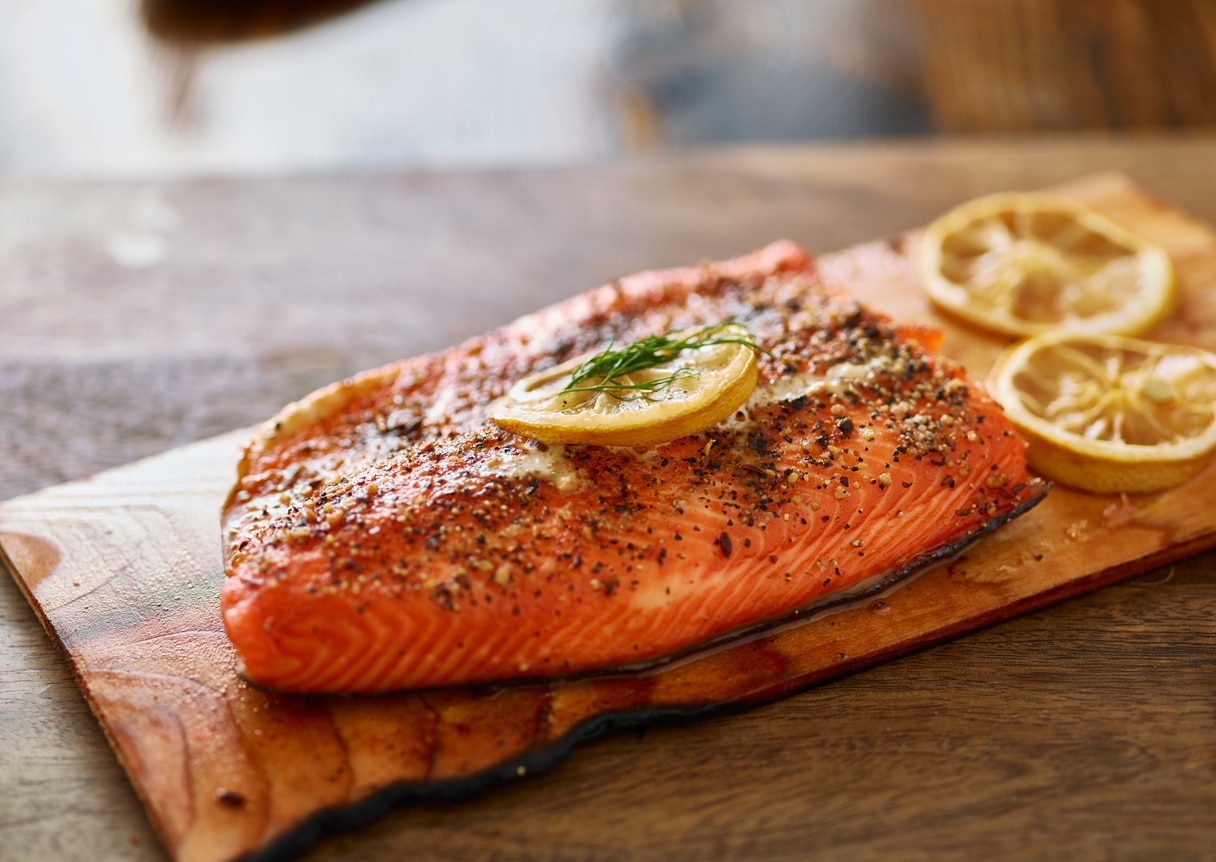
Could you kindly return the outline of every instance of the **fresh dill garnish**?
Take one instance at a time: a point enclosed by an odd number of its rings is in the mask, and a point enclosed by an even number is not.
[[[767,355],[772,355],[747,335],[718,334],[729,328],[742,329],[737,323],[719,323],[692,330],[676,330],[660,335],[646,336],[618,350],[610,346],[579,365],[571,375],[570,381],[559,394],[582,392],[604,393],[623,401],[651,398],[654,393],[666,389],[679,380],[697,375],[696,371],[688,367],[679,368],[667,375],[641,380],[624,379],[639,372],[645,371],[672,360],[682,352],[722,344],[739,344]]]

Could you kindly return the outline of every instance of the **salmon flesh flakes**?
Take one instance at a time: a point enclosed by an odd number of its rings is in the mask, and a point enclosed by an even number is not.
[[[636,667],[750,630],[833,598],[877,586],[949,552],[1038,502],[1046,488],[1027,474],[1023,444],[994,402],[955,364],[926,350],[934,334],[896,325],[820,279],[805,252],[790,243],[777,243],[746,257],[690,268],[642,273],[585,293],[443,352],[408,359],[332,385],[284,409],[247,447],[223,513],[225,578],[221,599],[224,622],[248,680],[283,691],[347,693],[486,683]],[[735,415],[699,433],[646,449],[542,444],[503,431],[487,419],[491,407],[518,379],[576,356],[650,335],[726,322],[740,322],[761,347],[759,386]]]

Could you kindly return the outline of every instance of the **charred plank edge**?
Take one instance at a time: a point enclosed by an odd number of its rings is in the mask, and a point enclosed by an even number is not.
[[[303,855],[325,838],[363,828],[396,808],[412,803],[456,801],[520,779],[521,766],[526,777],[551,769],[566,759],[577,745],[612,732],[633,730],[707,716],[737,713],[774,701],[851,672],[873,666],[1050,603],[1051,599],[1039,603],[1037,597],[1017,605],[1013,613],[998,612],[941,630],[929,640],[913,646],[899,647],[786,680],[735,700],[680,706],[637,707],[600,714],[577,724],[563,736],[519,756],[463,778],[433,782],[409,782],[394,784],[354,804],[322,810],[248,855],[239,857],[240,862],[283,862]],[[788,617],[735,632],[665,660],[665,664],[694,656],[708,649],[719,649],[760,638],[783,625],[813,622],[819,612],[830,611],[883,592],[952,559],[986,535],[1037,505],[1046,497],[1051,485],[1042,483],[1038,495],[958,541],[931,552],[912,565],[865,590],[815,605],[812,613],[804,617]],[[1100,573],[1075,590],[1064,590],[1057,598],[1062,599],[1135,574],[1149,567],[1134,565],[1117,567],[1118,575],[1105,580]],[[649,674],[663,669],[652,664],[631,674],[628,668],[594,674],[594,678],[607,679]],[[1177,559],[1196,552],[1196,548],[1170,558]],[[568,677],[548,680],[553,684],[572,680]],[[1204,538],[1210,544],[1216,544],[1216,534]],[[528,683],[520,682],[507,687],[528,687]]]

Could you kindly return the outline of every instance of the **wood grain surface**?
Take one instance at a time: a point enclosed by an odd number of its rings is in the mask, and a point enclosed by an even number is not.
[[[323,846],[319,858],[371,858],[413,847],[418,858],[482,855],[576,858],[788,857],[809,851],[864,858],[912,846],[929,855],[998,851],[1003,843],[1030,827],[1031,838],[1077,859],[1125,849],[1133,835],[1145,857],[1158,852],[1198,859],[1210,848],[1213,762],[1211,757],[1212,569],[1210,554],[1092,597],[742,715],[654,729],[643,737],[617,737],[581,748],[572,760],[548,775],[457,804],[410,806],[364,833]],[[117,855],[157,854],[129,799],[111,772],[106,785],[104,745],[89,770],[89,726],[70,690],[59,692],[64,708],[38,703],[38,684],[64,670],[29,631],[18,603],[5,617],[4,634],[25,658],[19,673],[5,674],[5,779],[17,789],[3,809],[4,844],[27,858],[94,856],[100,843]],[[749,199],[729,187],[742,176],[784,173],[797,183],[799,163],[830,176],[858,154],[847,151],[728,154],[690,165],[570,172],[589,187],[600,181],[603,207],[650,194],[672,170],[696,178],[702,194],[718,182],[722,201]],[[140,373],[140,361],[171,363],[173,351],[117,345],[101,334],[38,316],[34,302],[27,335],[60,329],[60,344],[42,355],[49,364],[90,356],[90,338],[108,344],[114,368]],[[960,169],[977,148],[892,149],[853,162],[859,190],[885,170]],[[1185,519],[1154,518],[1151,505],[1130,513],[1105,501],[1079,521],[1064,517],[1052,551],[1064,555],[1123,517],[1154,524],[1150,532],[1187,530]],[[49,278],[38,266],[40,248],[17,244],[0,263],[18,288]],[[193,467],[162,473],[149,461],[168,499],[192,498],[210,468],[205,457]],[[162,529],[178,531],[188,540],[162,560],[167,570],[182,572],[207,561],[188,550],[196,539],[189,520],[167,515]],[[13,539],[10,531],[3,544],[30,572],[55,565],[44,544]],[[172,609],[193,608],[197,597],[177,584],[143,599]],[[371,186],[358,192],[336,181],[280,182],[284,199],[313,184],[376,198]],[[67,760],[57,767],[52,744],[29,728],[49,722],[51,737],[85,740],[68,746]],[[433,178],[437,186],[481,179],[491,200],[502,175]],[[90,486],[102,497],[114,493],[104,477],[69,491],[88,505]],[[553,175],[507,176],[508,186],[544,188]],[[265,186],[230,213],[236,223],[260,207]],[[1108,162],[1142,158],[1147,149],[1106,147]],[[164,374],[159,409],[173,408],[180,389]],[[174,321],[163,314],[147,342],[173,338]],[[1082,606],[1075,631],[1051,622],[1076,604]],[[618,181],[634,171],[658,181],[622,191]],[[142,536],[114,533],[113,547],[140,548]],[[682,209],[671,185],[664,205],[678,226]],[[6,506],[6,517],[37,499],[53,501],[63,489]],[[172,737],[170,726],[153,724],[126,731]],[[322,279],[305,280],[304,304],[315,303]],[[239,400],[214,381],[207,391],[226,405]],[[468,297],[497,292],[459,278]],[[65,816],[88,825],[84,831],[55,829]],[[132,189],[71,190],[119,198]],[[247,254],[230,222],[229,250]],[[28,202],[57,190],[16,190]],[[185,451],[197,454],[232,443],[230,438]],[[120,506],[109,529],[121,530],[126,519]],[[100,589],[96,615],[113,609]],[[1190,148],[1160,146],[1178,159]],[[125,273],[127,281],[148,277],[146,269]],[[408,292],[416,303],[423,294],[416,280]],[[198,235],[179,247],[198,253]],[[179,342],[178,357],[190,357],[190,345]],[[1015,146],[1004,153],[1008,160],[1027,151]],[[30,397],[31,414],[48,401]],[[131,561],[114,557],[105,566],[127,566]],[[706,216],[698,211],[682,218],[695,223]],[[326,343],[322,321],[316,321],[319,342]],[[457,219],[447,225],[454,235],[463,231]],[[367,342],[349,348],[352,355],[368,349]],[[1213,511],[1202,500],[1194,512]],[[179,301],[204,305],[196,295]],[[203,315],[203,333],[215,331]],[[863,193],[859,207],[874,206]],[[1099,147],[1084,152],[1091,163]]]

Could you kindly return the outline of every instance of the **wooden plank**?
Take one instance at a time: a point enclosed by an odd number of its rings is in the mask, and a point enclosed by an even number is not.
[[[268,696],[241,683],[213,608],[221,575],[214,521],[235,459],[238,434],[210,440],[99,476],[11,501],[0,508],[0,543],[48,629],[64,648],[167,847],[178,859],[224,859],[268,844],[322,809],[365,801],[391,783],[460,779],[499,767],[502,778],[547,764],[555,744],[591,716],[641,705],[685,709],[716,701],[754,702],[1114,580],[1216,544],[1216,487],[1209,472],[1176,492],[1123,501],[1058,490],[1038,509],[950,565],[926,574],[889,595],[651,675],[643,682],[588,682],[488,697],[466,693],[357,700],[313,700]],[[1166,326],[1159,335],[1211,346],[1216,327],[1207,280],[1216,257],[1216,239],[1208,229],[1162,206],[1118,177],[1099,177],[1070,190],[1168,246],[1179,266],[1187,314]],[[870,301],[906,317],[936,319],[910,286],[901,243],[878,243],[824,260],[825,272],[848,279]],[[997,345],[944,321],[948,348],[980,369]]]

